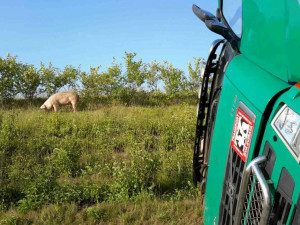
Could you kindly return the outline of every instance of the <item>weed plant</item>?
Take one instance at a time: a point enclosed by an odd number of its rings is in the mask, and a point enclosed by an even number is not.
[[[0,224],[93,224],[97,223],[116,224],[163,224],[167,223],[182,224],[200,224],[202,219],[201,205],[197,190],[192,184],[192,147],[194,139],[195,119],[195,107],[187,105],[175,105],[177,106],[151,108],[143,107],[107,106],[94,111],[47,113],[34,109],[0,111]]]

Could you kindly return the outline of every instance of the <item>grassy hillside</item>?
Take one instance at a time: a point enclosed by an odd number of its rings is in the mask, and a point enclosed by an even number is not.
[[[197,189],[192,186],[192,147],[194,138],[195,120],[195,107],[182,105],[155,108],[112,106],[93,111],[49,113],[45,113],[34,109],[6,111],[0,111],[0,224],[93,224],[97,223],[118,224],[201,224],[202,216],[200,199]]]
[[[157,107],[162,107],[174,105],[179,104],[192,105],[196,105],[198,102],[198,93],[196,92],[179,93],[171,95],[165,93],[157,92],[153,92],[149,93],[144,91],[138,91],[129,89],[125,89],[117,95],[111,95],[107,96],[101,95],[95,97],[91,97],[82,95],[80,96],[80,100],[78,105],[78,109],[82,111],[99,109],[99,107],[118,105],[129,106]],[[4,110],[25,109],[39,108],[48,98],[35,98],[30,100],[28,99],[0,99],[0,109]]]

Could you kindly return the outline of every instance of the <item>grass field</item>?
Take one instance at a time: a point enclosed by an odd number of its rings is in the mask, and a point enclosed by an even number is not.
[[[202,224],[201,196],[192,184],[192,151],[194,138],[196,106],[178,105],[174,106],[153,108],[141,107],[108,106],[94,111],[45,113],[36,109],[5,111],[0,111],[0,224]]]

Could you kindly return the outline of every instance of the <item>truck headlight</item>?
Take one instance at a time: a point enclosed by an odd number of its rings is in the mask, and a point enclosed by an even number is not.
[[[276,132],[286,145],[298,162],[299,162],[300,148],[300,115],[298,114],[286,105],[284,105],[279,111],[273,120],[271,125],[275,130]]]

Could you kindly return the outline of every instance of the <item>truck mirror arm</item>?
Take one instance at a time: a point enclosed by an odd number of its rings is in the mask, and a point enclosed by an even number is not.
[[[209,29],[215,33],[216,33],[222,36],[228,41],[229,41],[231,45],[234,49],[238,51],[238,41],[235,36],[234,34],[228,26],[218,20],[218,18],[211,13],[201,9],[201,8],[194,4],[192,8],[195,15],[201,20],[205,23],[208,28]]]
[[[211,13],[207,11],[202,9],[196,5],[194,4],[193,3],[192,9],[194,13],[198,18],[204,22],[206,21],[204,20],[210,20],[216,17]]]

